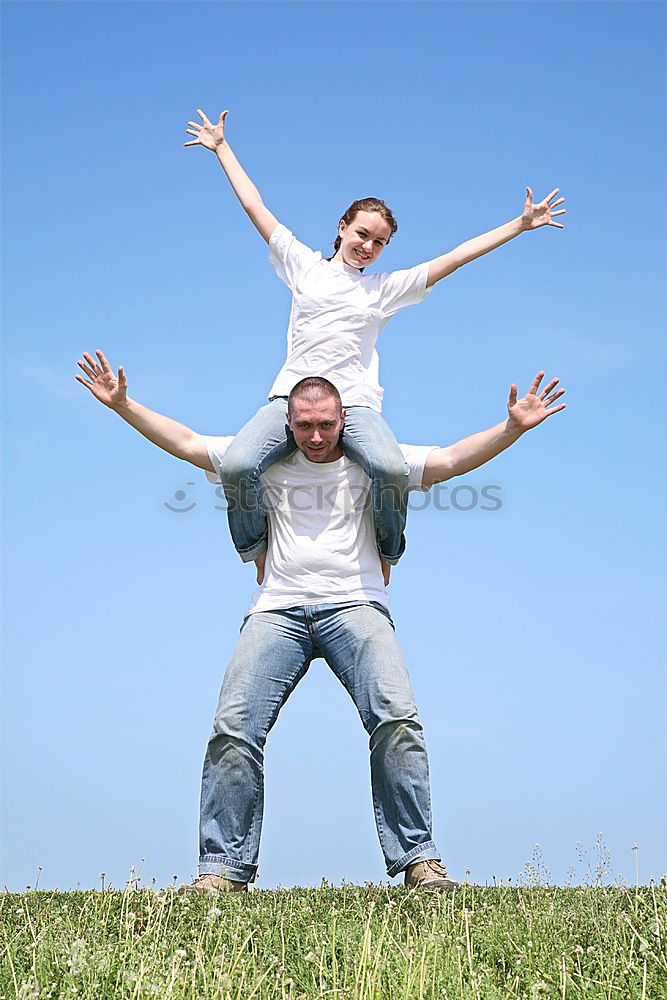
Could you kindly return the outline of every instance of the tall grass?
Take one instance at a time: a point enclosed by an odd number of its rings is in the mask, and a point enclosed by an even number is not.
[[[145,997],[232,1000],[351,998],[358,1000],[434,998],[456,1000],[615,998],[622,1000],[664,1000],[667,996],[667,891],[664,884],[630,888],[595,886],[558,888],[542,884],[484,887],[465,884],[450,896],[372,885],[279,890],[211,897],[180,896],[172,890],[155,892],[130,881],[124,891],[52,892],[34,891],[0,896],[1,949],[0,998],[125,998],[135,1000]]]

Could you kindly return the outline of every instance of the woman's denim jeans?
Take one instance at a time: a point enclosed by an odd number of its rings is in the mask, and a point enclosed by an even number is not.
[[[296,448],[294,438],[286,423],[287,397],[276,397],[266,405],[239,431],[224,456],[220,471],[227,502],[229,527],[233,542],[243,561],[249,562],[257,558],[267,547],[267,520],[258,479],[266,469],[289,456]],[[361,466],[372,481],[371,496],[379,550],[384,559],[393,566],[405,550],[404,534],[407,510],[408,487],[408,472],[403,455],[389,427],[380,414],[368,407],[353,406],[346,408],[346,420],[340,443],[346,456]]]
[[[199,875],[210,873],[245,882],[253,881],[257,872],[264,797],[263,765],[265,740],[287,698],[307,671],[312,659],[322,656],[352,697],[369,737],[372,795],[377,831],[390,878],[415,861],[441,858],[431,835],[431,808],[427,752],[406,667],[388,613],[378,604],[332,604],[255,613],[246,618],[225,676],[203,767],[201,799]]]

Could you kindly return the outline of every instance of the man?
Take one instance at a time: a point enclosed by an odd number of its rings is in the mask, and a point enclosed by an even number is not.
[[[263,810],[263,747],[281,708],[314,659],[322,655],[352,697],[369,737],[372,791],[377,830],[390,878],[404,871],[405,886],[447,891],[457,886],[445,869],[432,836],[428,758],[405,663],[395,638],[367,496],[370,481],[361,468],[345,457],[339,442],[346,418],[337,389],[324,378],[305,378],[291,390],[286,417],[297,447],[293,455],[268,469],[262,478],[270,529],[264,581],[254,595],[224,679],[203,769],[201,802],[199,876],[184,892],[245,891],[256,875]],[[514,443],[523,433],[565,407],[554,403],[564,392],[556,378],[540,391],[543,372],[538,373],[527,395],[518,401],[516,384],[510,388],[507,420],[446,448],[402,446],[412,489],[424,489],[477,468]],[[205,470],[214,481],[231,438],[206,437],[127,398],[127,382],[121,366],[117,377],[100,351],[96,362],[89,353],[78,364],[87,378],[76,378],[145,437],[168,452]]]

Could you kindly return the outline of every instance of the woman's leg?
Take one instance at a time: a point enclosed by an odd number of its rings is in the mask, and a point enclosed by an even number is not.
[[[223,458],[220,473],[228,507],[228,523],[234,545],[242,560],[248,562],[255,560],[266,550],[268,533],[266,513],[262,501],[258,478],[268,467],[290,455],[296,448],[293,436],[286,423],[285,417],[287,398],[277,397],[259,410],[257,414],[238,432]]]
[[[360,406],[347,407],[344,430],[341,439],[341,445],[346,456],[359,464],[372,481],[371,494],[378,548],[383,559],[390,565],[395,565],[405,549],[404,532],[407,514],[408,484],[408,472],[404,457],[391,430],[380,414],[368,407]]]

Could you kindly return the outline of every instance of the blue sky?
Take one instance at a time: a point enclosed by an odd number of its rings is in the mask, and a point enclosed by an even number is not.
[[[440,283],[424,304],[393,319],[379,341],[386,416],[400,441],[443,445],[502,420],[510,382],[525,391],[538,368],[561,378],[569,407],[465,482],[477,491],[494,484],[503,500],[500,511],[413,510],[409,520],[408,553],[390,584],[397,630],[409,665],[430,754],[435,838],[454,877],[516,879],[538,843],[555,880],[583,877],[601,831],[616,874],[633,881],[635,842],[642,881],[665,872],[664,512],[664,5],[657,3],[7,3],[3,4],[4,511],[3,883],[14,889],[33,883],[40,865],[42,887],[92,887],[102,870],[118,886],[144,857],[143,881],[187,880],[195,872],[200,768],[219,687],[252,587],[252,573],[234,555],[218,500],[199,472],[158,451],[91,398],[74,378],[81,351],[100,348],[125,367],[134,398],[205,433],[232,434],[259,408],[284,357],[289,298],[211,154],[183,147],[185,123],[200,106],[212,116],[229,107],[228,139],[275,215],[309,245],[326,251],[343,209],[358,196],[379,195],[394,209],[400,229],[381,259],[383,270],[412,266],[519,214],[527,183],[539,198],[558,185],[567,199],[566,229],[529,233]],[[322,660],[314,663],[268,738],[260,887],[386,879],[371,810],[366,739],[351,703]]]

